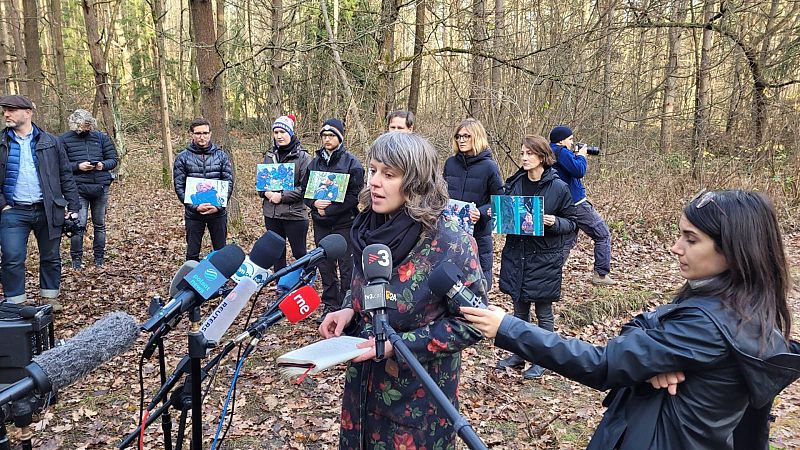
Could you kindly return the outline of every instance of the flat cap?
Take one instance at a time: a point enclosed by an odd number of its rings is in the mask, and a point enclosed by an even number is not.
[[[21,95],[9,95],[7,96],[0,97],[0,106],[18,109],[34,109],[34,105],[32,101],[26,97]]]

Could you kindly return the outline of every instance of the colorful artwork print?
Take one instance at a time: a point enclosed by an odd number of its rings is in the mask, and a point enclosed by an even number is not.
[[[270,191],[295,190],[294,182],[295,178],[295,163],[274,163],[272,164],[258,164],[256,170],[256,191]]]
[[[308,182],[306,188],[304,198],[309,199],[322,200],[326,200],[339,203],[343,202],[346,193],[350,175],[346,174],[330,172],[316,171],[311,170],[309,174]]]
[[[543,197],[539,196],[492,196],[492,214],[494,221],[494,233],[499,234],[510,234],[536,236],[544,236],[544,226],[543,222],[544,208]]]
[[[450,218],[455,221],[466,232],[472,236],[474,229],[474,224],[470,218],[470,212],[473,208],[477,210],[477,206],[473,203],[450,199],[447,206],[443,212],[445,216]]]
[[[228,196],[230,182],[216,179],[206,179],[194,177],[188,177],[186,180],[186,187],[184,197],[184,203],[188,204],[197,205],[208,203],[216,207],[226,207]]]

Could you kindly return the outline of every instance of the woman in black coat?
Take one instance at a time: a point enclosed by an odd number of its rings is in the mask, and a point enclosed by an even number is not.
[[[547,140],[540,136],[530,135],[523,139],[520,156],[521,169],[508,179],[504,189],[506,195],[521,196],[542,196],[544,201],[544,236],[507,235],[502,253],[500,275],[500,291],[511,296],[514,307],[514,316],[526,321],[530,321],[530,304],[534,303],[538,326],[550,331],[554,330],[553,302],[558,301],[561,294],[563,256],[562,249],[566,238],[576,230],[575,211],[568,186],[559,179],[551,166],[556,160]],[[513,354],[497,363],[497,368],[522,367],[525,362],[520,356]],[[536,364],[524,372],[525,379],[540,378],[545,370]]]
[[[612,389],[603,404],[608,407],[587,449],[725,450],[768,449],[770,407],[776,395],[800,376],[800,344],[791,340],[791,314],[787,300],[792,284],[775,210],[765,195],[746,191],[704,192],[685,207],[679,223],[680,236],[671,249],[678,259],[681,274],[687,281],[671,303],[640,315],[624,326],[619,336],[600,347],[577,339],[567,339],[505,315],[503,311],[493,306],[486,310],[461,308],[467,318],[498,346],[518,353],[569,378],[599,390]]]

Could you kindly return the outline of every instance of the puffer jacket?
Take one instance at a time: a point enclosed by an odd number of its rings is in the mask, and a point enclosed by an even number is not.
[[[65,210],[77,213],[80,209],[80,202],[75,184],[66,154],[62,145],[55,136],[40,129],[34,124],[34,138],[35,152],[34,159],[36,163],[39,181],[43,196],[44,209],[48,225],[48,237],[52,240],[61,236]],[[7,198],[8,192],[13,194],[13,190],[6,190],[6,177],[15,182],[18,174],[19,166],[19,157],[14,161],[10,160],[9,155],[10,151],[9,134],[14,132],[9,128],[4,128],[0,137],[0,186],[5,187],[0,192],[0,211],[8,204],[13,205],[13,198]]]
[[[63,143],[73,171],[73,176],[77,184],[95,184],[105,186],[110,185],[113,179],[110,172],[118,165],[118,157],[112,140],[106,135],[98,131],[92,131],[82,135],[74,131],[68,131],[59,136],[59,140]],[[81,171],[78,167],[81,162],[102,162],[104,170]]]
[[[449,157],[444,164],[444,177],[448,185],[448,192],[451,199],[475,203],[480,213],[480,219],[475,223],[473,235],[478,238],[492,233],[492,224],[491,217],[487,212],[491,206],[491,195],[503,195],[503,185],[498,167],[491,155],[491,150],[487,149],[473,156],[466,156],[462,153]]]
[[[534,195],[544,197],[544,214],[556,216],[555,224],[544,227],[544,236],[507,235],[505,245],[502,251],[499,284],[501,292],[508,294],[515,300],[522,300],[531,302],[542,301],[557,301],[560,297],[561,289],[564,240],[576,230],[576,212],[567,185],[558,178],[554,169],[548,167],[537,184],[537,189]],[[525,170],[520,169],[517,173],[508,179],[504,189],[506,195],[523,196],[521,180],[528,175]]]
[[[174,190],[180,201],[183,202],[186,186],[186,178],[191,177],[225,180],[230,182],[228,197],[232,194],[234,181],[231,163],[227,154],[213,143],[209,147],[203,148],[191,144],[176,157],[173,169]],[[197,211],[197,205],[184,204],[186,215],[193,217],[201,216]],[[226,208],[220,208],[218,212],[204,217],[212,217],[226,214]]]
[[[308,209],[303,201],[304,189],[303,181],[307,175],[308,167],[311,162],[312,158],[298,140],[296,136],[293,136],[286,153],[280,152],[283,157],[279,158],[279,152],[277,148],[265,153],[264,164],[289,163],[294,163],[294,190],[281,190],[281,203],[275,204],[264,198],[262,208],[264,216],[275,219],[290,220],[297,220],[308,219]],[[259,190],[258,195],[263,198],[265,193]]]
[[[640,315],[622,328],[621,334],[603,347],[575,339],[566,339],[510,316],[504,318],[499,328],[495,344],[578,382],[599,390],[612,389],[603,404],[608,407],[587,449],[593,450],[620,449],[686,450],[767,449],[768,408],[775,396],[789,384],[800,378],[800,343],[787,343],[774,329],[763,353],[759,351],[760,324],[745,320],[716,297],[689,297]],[[687,378],[679,387],[678,395],[672,396],[665,389],[655,390],[646,380],[657,374],[682,370]],[[751,428],[744,433],[745,441],[734,442],[737,427],[743,420]]]
[[[305,204],[310,208],[313,221],[323,226],[329,227],[340,224],[352,223],[358,211],[358,195],[364,185],[364,169],[357,157],[348,151],[342,143],[332,154],[327,162],[322,155],[322,148],[318,150],[316,155],[308,166],[308,172],[302,184],[306,189],[311,170],[312,171],[350,174],[347,189],[343,202],[332,202],[325,210],[325,216],[320,216],[314,205],[315,199],[304,199]]]

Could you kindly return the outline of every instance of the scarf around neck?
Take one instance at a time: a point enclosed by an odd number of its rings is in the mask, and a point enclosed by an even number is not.
[[[422,225],[409,216],[406,209],[402,208],[398,213],[393,216],[376,213],[370,209],[360,213],[355,219],[351,231],[351,235],[353,246],[353,257],[356,264],[360,264],[361,259],[364,248],[371,244],[383,244],[388,246],[392,253],[393,267],[397,267],[409,254],[415,246],[422,232]]]

